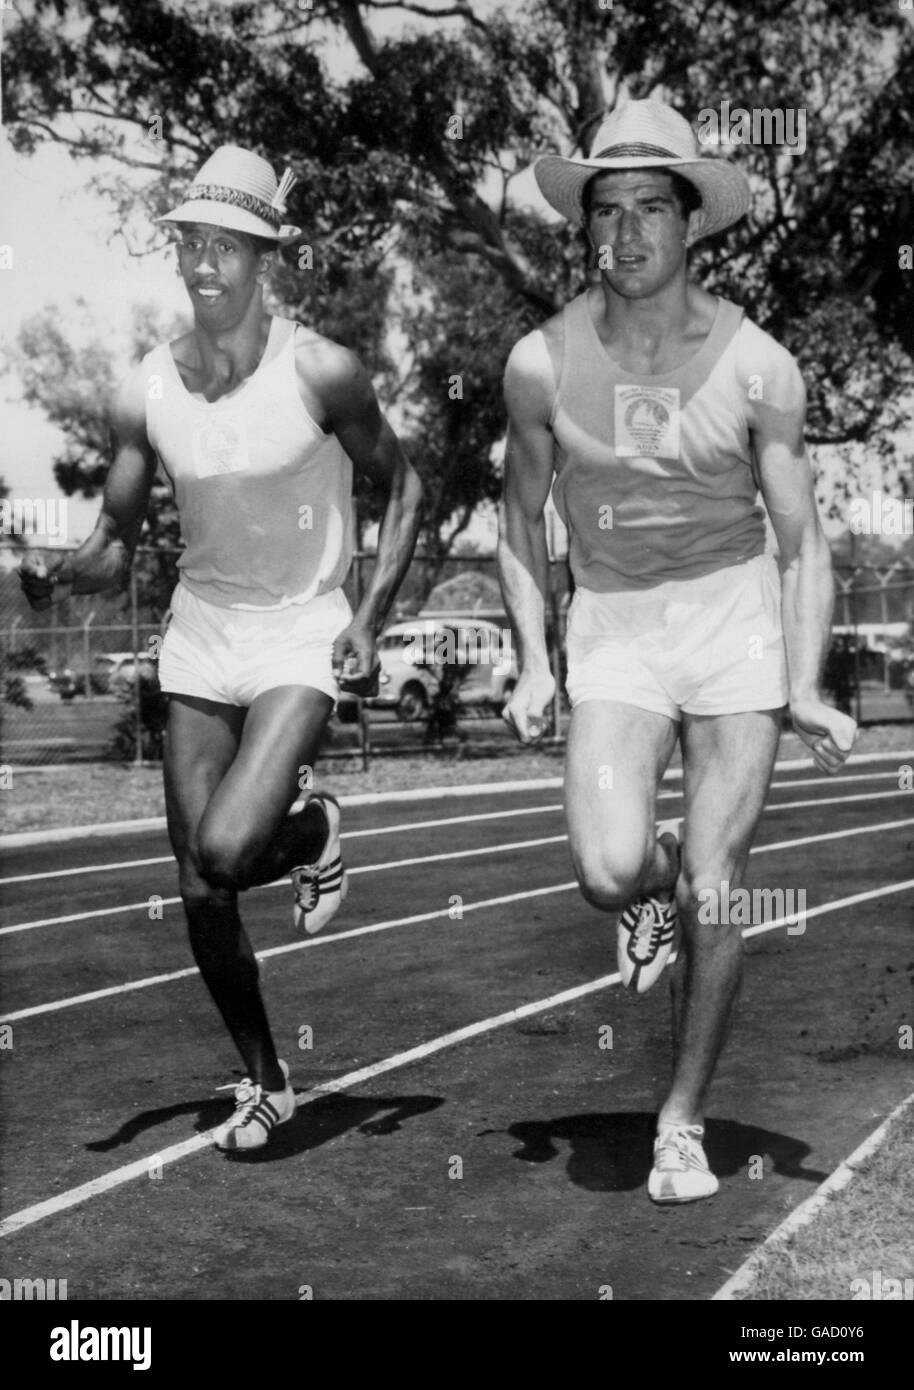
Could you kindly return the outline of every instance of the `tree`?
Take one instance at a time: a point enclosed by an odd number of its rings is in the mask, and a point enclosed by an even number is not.
[[[721,107],[790,110],[808,117],[804,151],[765,144],[721,148],[749,174],[755,194],[751,218],[694,253],[695,269],[710,289],[732,296],[797,354],[810,386],[810,440],[845,449],[851,489],[862,451],[881,459],[888,480],[911,471],[895,440],[910,415],[914,337],[914,271],[901,268],[910,234],[914,29],[896,7],[870,0],[757,0],[750,24],[736,0],[666,4],[631,0],[614,12],[586,0],[541,0],[495,10],[468,3],[395,4],[387,0],[332,0],[308,10],[271,0],[248,4],[161,0],[30,0],[9,39],[3,116],[21,153],[54,139],[89,160],[104,153],[150,175],[142,198],[151,215],[165,210],[212,147],[231,139],[292,165],[301,177],[289,214],[306,229],[300,245],[288,252],[275,284],[283,304],[361,354],[381,384],[382,397],[403,407],[416,459],[432,494],[425,541],[441,554],[443,527],[459,535],[474,501],[498,491],[490,450],[504,430],[499,381],[507,347],[583,285],[587,261],[578,235],[517,205],[510,196],[515,177],[545,149],[586,150],[605,107],[624,97],[662,96],[695,116]],[[413,28],[383,39],[375,22],[392,12],[412,22]],[[123,209],[137,201],[133,186],[114,182],[107,190]],[[349,72],[330,66],[342,38],[348,46]],[[447,394],[454,376],[462,379],[463,398]],[[392,323],[409,345],[393,348]],[[364,515],[378,514],[369,496]]]
[[[96,339],[77,344],[63,330],[57,309],[45,309],[27,319],[18,333],[16,361],[22,381],[24,400],[43,409],[49,420],[63,432],[65,443],[52,465],[55,479],[66,496],[94,497],[101,490],[111,461],[109,406],[125,368],[106,343]],[[138,558],[136,569],[139,602],[162,616],[176,581],[176,559],[170,552],[180,543],[180,526],[171,491],[165,481],[157,479],[153,487],[148,516],[141,540],[143,548],[153,551]],[[137,305],[133,311],[131,356],[140,358],[157,342],[176,335],[181,329],[177,323],[165,323],[150,305]]]

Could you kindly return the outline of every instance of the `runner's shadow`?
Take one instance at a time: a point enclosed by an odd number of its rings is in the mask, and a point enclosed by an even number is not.
[[[298,1109],[292,1120],[274,1130],[267,1146],[251,1152],[231,1151],[224,1154],[228,1161],[250,1164],[275,1162],[314,1149],[352,1130],[373,1137],[385,1137],[399,1131],[403,1122],[436,1109],[445,1103],[443,1097],[420,1095],[416,1096],[360,1097],[347,1094],[326,1095]]]
[[[563,1116],[547,1121],[522,1121],[510,1126],[506,1132],[523,1145],[513,1156],[528,1163],[545,1163],[561,1155],[559,1144],[570,1145],[567,1168],[570,1181],[591,1191],[629,1191],[643,1187],[650,1172],[656,1115],[639,1111]],[[725,1119],[709,1119],[706,1123],[705,1149],[712,1172],[721,1177],[730,1176],[747,1169],[751,1159],[761,1156],[764,1170],[818,1184],[828,1176],[826,1172],[801,1167],[804,1159],[811,1151],[810,1146],[793,1137]]]
[[[403,1121],[435,1109],[444,1103],[443,1098],[427,1096],[398,1096],[375,1098],[361,1098],[348,1095],[327,1095],[299,1108],[291,1120],[275,1130],[268,1145],[252,1153],[228,1153],[226,1157],[247,1161],[270,1161],[316,1147],[352,1129],[359,1128],[363,1134],[381,1137],[397,1132]],[[131,1143],[139,1136],[180,1116],[197,1115],[195,1130],[201,1134],[229,1117],[232,1107],[223,1099],[206,1099],[142,1112],[127,1121],[110,1137],[87,1143],[88,1151],[103,1153]]]

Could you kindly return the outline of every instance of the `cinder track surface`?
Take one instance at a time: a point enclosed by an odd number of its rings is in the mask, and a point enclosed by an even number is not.
[[[599,1299],[706,1300],[766,1235],[912,1090],[911,1052],[899,1048],[899,1029],[910,1022],[914,965],[914,792],[899,790],[897,764],[852,765],[837,780],[789,770],[777,773],[750,863],[748,887],[806,893],[806,930],[749,929],[744,989],[709,1104],[707,1149],[722,1188],[712,1201],[660,1210],[646,1198],[653,1119],[669,1074],[669,998],[664,980],[643,998],[628,996],[615,977],[614,921],[586,905],[573,885],[559,791],[506,793],[351,808],[345,814],[344,858],[353,872],[348,899],[324,936],[295,942],[286,884],[246,893],[242,911],[262,964],[264,989],[281,1056],[289,1060],[301,1107],[260,1154],[234,1158],[193,1140],[225,1118],[232,1102],[213,1088],[234,1079],[239,1063],[191,961],[167,838],[157,832],[7,851],[2,886],[3,1018],[13,1025],[13,1048],[0,1054],[3,1110],[0,1276],[67,1279],[70,1299],[322,1299]],[[662,817],[680,814],[679,781],[667,782]]]

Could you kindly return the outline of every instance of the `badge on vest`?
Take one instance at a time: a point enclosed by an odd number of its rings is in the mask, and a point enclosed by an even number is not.
[[[194,468],[197,477],[202,478],[243,471],[249,467],[248,441],[245,420],[239,415],[221,412],[216,418],[205,416],[195,422],[192,435],[192,444]]]
[[[618,457],[644,456],[662,458],[678,458],[680,446],[680,388],[616,385],[615,390],[615,452]]]

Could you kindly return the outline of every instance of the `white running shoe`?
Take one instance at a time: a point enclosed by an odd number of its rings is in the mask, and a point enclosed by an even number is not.
[[[287,1083],[283,1091],[269,1092],[246,1077],[239,1083],[217,1088],[221,1090],[234,1090],[236,1108],[232,1116],[215,1133],[214,1142],[220,1149],[234,1151],[255,1149],[265,1145],[273,1128],[291,1119],[296,1109],[295,1095],[289,1080],[289,1066],[280,1059],[279,1064]]]
[[[655,1203],[685,1203],[714,1195],[718,1191],[719,1181],[710,1171],[702,1143],[705,1131],[702,1125],[681,1125],[665,1124],[660,1129],[654,1144],[654,1164],[648,1180],[648,1194]]]
[[[294,894],[293,923],[296,930],[311,934],[319,932],[332,918],[348,893],[348,876],[342,865],[340,850],[340,808],[334,797],[327,795],[313,796],[308,804],[319,803],[328,823],[328,833],[324,848],[315,864],[298,866],[291,870],[291,878]]]

